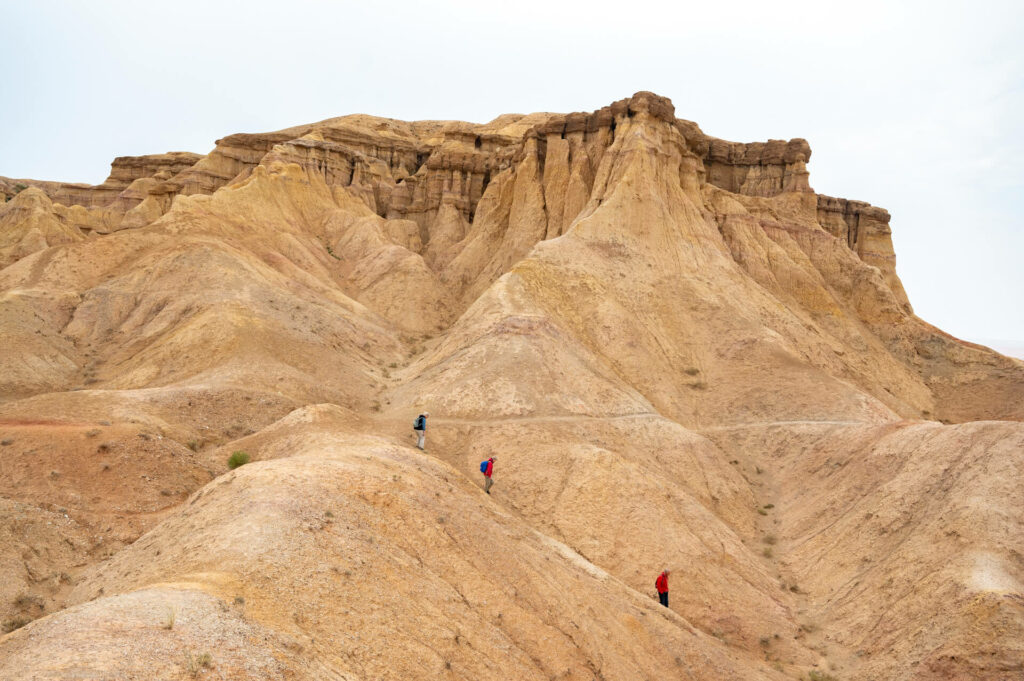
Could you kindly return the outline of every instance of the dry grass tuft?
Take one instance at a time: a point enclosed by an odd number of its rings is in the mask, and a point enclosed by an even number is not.
[[[185,669],[192,678],[198,678],[203,671],[212,667],[212,656],[207,652],[202,653],[194,656],[191,652],[186,652]]]

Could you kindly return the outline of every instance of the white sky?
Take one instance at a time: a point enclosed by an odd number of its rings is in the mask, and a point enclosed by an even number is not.
[[[806,137],[812,146],[811,185],[821,193],[867,201],[891,211],[898,270],[918,315],[955,335],[972,340],[1024,341],[1024,223],[1024,3],[975,0],[971,2],[738,2],[660,3],[643,0],[568,2],[525,0],[510,4],[473,1],[314,2],[310,0],[171,2],[0,0],[0,176],[99,183],[114,157],[177,150],[208,152],[215,139],[236,132],[261,132],[355,112],[405,119],[458,119],[482,122],[508,112],[593,110],[644,88],[673,99],[678,116],[694,120],[709,134],[737,141]]]

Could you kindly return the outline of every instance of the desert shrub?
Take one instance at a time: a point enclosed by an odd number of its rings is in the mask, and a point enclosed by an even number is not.
[[[2,440],[0,440],[0,446],[8,446],[14,443],[14,439],[10,438],[6,438]]]
[[[173,629],[175,622],[176,618],[176,614],[174,608],[168,607],[165,619],[162,625],[164,629],[169,630]]]
[[[230,456],[227,462],[229,469],[235,469],[250,462],[250,455],[246,452],[242,450],[236,450]]]
[[[2,628],[4,634],[9,633],[26,625],[32,620],[30,618],[23,616],[16,616],[4,621]]]
[[[765,547],[762,553],[765,558],[769,558],[769,559],[773,557],[773,552],[771,548],[769,547]]]
[[[775,545],[777,542],[777,537],[773,534],[767,534],[762,540],[765,544],[770,545]]]
[[[837,681],[839,680],[835,677],[822,671],[812,670],[808,672],[807,681]]]

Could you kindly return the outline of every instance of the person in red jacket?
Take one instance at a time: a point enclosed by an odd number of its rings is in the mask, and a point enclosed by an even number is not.
[[[490,489],[493,483],[492,477],[494,464],[496,457],[492,456],[487,460],[487,464],[483,474],[485,477],[485,492],[490,495]]]
[[[668,577],[670,573],[670,570],[666,568],[657,578],[655,584],[658,594],[660,602],[663,606],[668,607]]]

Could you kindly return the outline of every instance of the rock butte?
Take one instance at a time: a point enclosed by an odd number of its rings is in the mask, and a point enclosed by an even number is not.
[[[271,133],[228,135],[207,155],[176,153],[115,159],[110,177],[98,187],[0,178],[0,396],[0,618],[11,632],[0,639],[0,679],[387,679],[793,679],[1024,679],[1024,363],[951,337],[915,317],[895,271],[888,212],[861,202],[818,195],[809,187],[807,141],[737,144],[707,136],[662,97],[642,92],[593,113],[504,115],[489,123],[403,122],[355,114]],[[414,449],[410,421],[430,409],[427,453]],[[671,566],[671,610],[656,604],[652,581]],[[482,494],[478,461],[498,454],[493,495]],[[225,460],[238,449],[254,461],[229,473]]]

